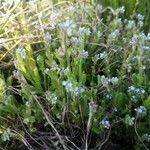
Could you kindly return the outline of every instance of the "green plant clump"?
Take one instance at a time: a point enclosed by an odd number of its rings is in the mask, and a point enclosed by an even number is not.
[[[137,150],[150,148],[150,51],[150,33],[146,34],[143,31],[143,24],[144,16],[137,13],[126,19],[125,15],[126,7],[122,7],[114,9],[110,7],[103,8],[100,4],[95,5],[90,3],[82,2],[66,2],[54,3],[48,0],[32,1],[27,2],[18,0],[12,3],[6,2],[1,2],[2,6],[0,9],[0,46],[4,49],[0,58],[1,62],[0,66],[2,69],[0,79],[0,134],[1,136],[0,145],[8,149],[39,149],[45,149],[86,150],[90,149],[94,150],[101,149],[133,149]],[[12,62],[11,70],[6,70],[3,64],[8,64]]]

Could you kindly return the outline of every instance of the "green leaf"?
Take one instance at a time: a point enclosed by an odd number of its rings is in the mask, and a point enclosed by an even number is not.
[[[114,104],[117,109],[118,110],[123,111],[126,107],[126,106],[128,103],[128,99],[125,93],[120,92],[116,92],[114,95]]]
[[[144,81],[144,79],[142,75],[140,74],[135,74],[135,72],[132,76],[132,78],[134,85],[140,86],[143,85]]]
[[[144,102],[144,105],[149,111],[150,107],[150,95]]]
[[[40,70],[44,72],[45,68],[44,61],[44,59],[42,55],[38,55],[37,59],[36,60]]]

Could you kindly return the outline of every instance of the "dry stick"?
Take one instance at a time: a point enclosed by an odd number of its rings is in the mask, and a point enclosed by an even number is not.
[[[23,40],[18,40],[20,41],[17,41],[15,45],[10,48],[0,59],[0,61],[12,50]]]
[[[38,141],[35,141],[37,140],[33,137],[32,136],[27,130],[22,121],[21,117],[20,117],[18,113],[18,117],[25,131],[30,137],[32,140],[36,142],[36,143],[42,147],[42,143],[41,145]]]
[[[81,150],[70,140],[69,139],[66,135],[66,140],[70,142],[77,150]]]
[[[21,1],[20,1],[15,5],[17,6],[15,6],[10,10],[10,14],[9,15],[6,19],[6,21],[5,21],[3,26],[0,28],[3,30],[5,26],[6,26],[8,21],[9,21],[9,19],[11,16],[13,12],[19,5]]]
[[[135,127],[134,125],[135,129],[135,132],[139,140],[143,145],[146,150],[149,150],[149,147],[148,149],[146,145],[145,145],[137,131],[137,121],[138,117],[137,115],[135,122]]]
[[[15,137],[20,139],[21,137],[21,139],[24,144],[25,146],[26,144],[26,147],[30,150],[35,150],[33,148],[23,136],[18,132],[12,129],[11,128],[12,134],[13,134],[17,136],[18,135],[20,137]]]
[[[101,143],[99,149],[97,150],[101,150],[103,145],[107,142],[110,136],[111,130],[111,128],[108,132],[108,134],[105,140],[103,140],[105,141]]]
[[[0,147],[0,150],[6,150],[4,148]]]
[[[39,38],[44,36],[36,35],[30,36],[26,35],[22,35],[22,36],[17,38],[13,38],[5,39],[5,40],[0,42],[0,44],[2,44],[10,42],[17,40],[25,40],[27,38]],[[36,40],[36,42],[37,42],[37,41]]]
[[[92,112],[90,112],[89,115],[87,126],[87,132],[86,137],[85,150],[88,150],[88,139],[90,131],[91,126]]]
[[[35,96],[32,92],[31,95],[32,95],[34,99],[40,107],[47,121],[54,131],[55,131],[56,135],[58,138],[64,149],[65,150],[70,150],[65,146],[64,142],[61,137],[57,130],[52,123],[49,118],[42,106],[40,102],[38,101],[37,96]]]

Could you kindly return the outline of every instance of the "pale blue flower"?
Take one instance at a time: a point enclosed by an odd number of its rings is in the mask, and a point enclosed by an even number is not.
[[[79,30],[79,35],[82,36],[85,34],[88,35],[92,34],[91,33],[90,29],[85,27],[80,27]]]
[[[105,119],[104,117],[100,123],[104,128],[109,129],[111,125],[110,124],[110,123],[107,117],[105,117]]]
[[[76,96],[79,96],[77,95],[81,94],[85,92],[85,88],[81,86],[78,87],[73,85],[71,81],[69,80],[65,80],[67,81],[62,81],[62,84],[65,88],[68,93],[70,92],[71,93]]]
[[[147,109],[143,106],[139,106],[141,107],[135,108],[135,110],[137,113],[137,115],[142,117],[146,115],[147,115]]]
[[[132,94],[136,94],[141,96],[145,94],[145,90],[142,88],[137,88],[133,86],[129,86],[128,88],[128,92]]]

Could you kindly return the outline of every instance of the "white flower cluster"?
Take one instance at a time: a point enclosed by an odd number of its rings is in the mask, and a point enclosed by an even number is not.
[[[27,100],[25,104],[27,107],[31,107],[32,105],[32,101],[30,100],[28,102]]]
[[[74,22],[71,20],[67,20],[64,22],[59,23],[59,27],[67,32],[68,35],[71,36],[73,32],[73,31],[76,27],[76,23],[75,25]]]
[[[143,27],[144,23],[143,24],[144,16],[140,15],[142,14],[137,14],[137,16],[136,16],[138,21],[138,25],[139,27]]]
[[[5,130],[2,136],[3,141],[9,141],[11,136],[10,133],[10,129],[8,127],[7,130]]]
[[[118,83],[118,78],[116,77],[109,78],[104,76],[104,75],[100,77],[102,78],[101,79],[103,86],[108,86],[109,85],[116,86]]]
[[[112,95],[108,92],[107,92],[104,94],[106,98],[107,99],[111,100],[112,99]]]
[[[137,14],[137,18],[140,22],[140,20],[143,21],[144,20],[144,16],[140,14]]]
[[[135,117],[133,117],[127,116],[126,121],[125,119],[126,124],[130,125],[128,126],[133,126],[134,124]]]
[[[58,65],[54,60],[51,65],[51,68],[50,69],[46,68],[45,72],[48,73],[50,71],[58,71],[59,72],[61,70]]]
[[[138,34],[134,34],[134,35],[129,43],[129,45],[134,46],[140,43],[141,43],[145,46],[144,43],[145,45],[145,42],[150,40],[150,34],[147,35],[147,36],[142,32]]]
[[[143,48],[142,46],[143,50],[147,51],[150,50],[150,47],[148,46],[143,46]]]
[[[115,31],[110,34],[110,38],[111,40],[115,40],[118,35],[119,35],[119,30],[117,28]]]
[[[144,95],[145,94],[145,90],[142,88],[137,88],[133,86],[129,86],[128,88],[128,92],[134,94],[140,95]]]
[[[85,59],[89,56],[88,51],[83,50],[83,51],[80,52],[79,57],[79,58],[84,59]]]
[[[79,32],[80,37],[81,36],[86,35],[90,35],[91,33],[90,29],[89,28],[81,27],[80,27],[78,32]]]
[[[97,61],[100,59],[105,59],[108,55],[109,54],[105,51],[103,52],[95,55],[96,62]]]
[[[85,87],[81,87],[80,85],[80,87],[74,86],[70,80],[65,80],[67,81],[63,81],[62,84],[65,88],[68,93],[70,92],[71,93],[76,96],[78,96],[78,95],[83,93],[84,91],[85,93]]]
[[[133,96],[131,96],[130,100],[135,103],[139,100],[137,98],[134,94]]]
[[[135,21],[133,20],[128,20],[128,22],[126,26],[127,30],[128,28],[129,30],[134,28],[135,26]]]
[[[117,9],[116,10],[117,13],[123,14],[125,11],[125,7],[123,6]]]
[[[69,70],[68,66],[67,68],[59,68],[59,66],[55,63],[57,62],[53,62],[50,69],[48,68],[45,69],[45,73],[48,75],[50,72],[57,71],[57,73],[60,73],[60,75],[65,75],[66,76],[68,74]]]
[[[46,91],[45,94],[46,100],[47,100],[53,105],[55,105],[57,102],[58,96],[57,98],[56,94],[49,91]]]
[[[69,72],[69,68],[68,67],[66,68],[62,68],[60,72],[60,75],[66,75],[64,76],[68,75]]]
[[[147,115],[147,109],[143,106],[139,106],[141,107],[135,108],[135,110],[137,113],[137,115],[142,117]]]
[[[72,45],[75,46],[79,46],[81,42],[81,40],[79,38],[75,37],[71,37],[71,39],[70,40]]]
[[[104,117],[100,123],[104,128],[109,129],[110,127],[110,123],[107,117],[105,117],[105,119]]]
[[[59,47],[57,50],[57,54],[60,56],[64,56],[66,52],[65,48]]]
[[[130,73],[132,69],[132,64],[127,64],[125,65],[124,65],[127,70],[128,73]]]
[[[146,142],[150,142],[150,134],[146,134],[148,133],[145,134],[142,136],[143,140],[148,141]]]
[[[90,102],[89,105],[89,111],[91,114],[96,112],[97,111],[98,105],[94,102]]]

